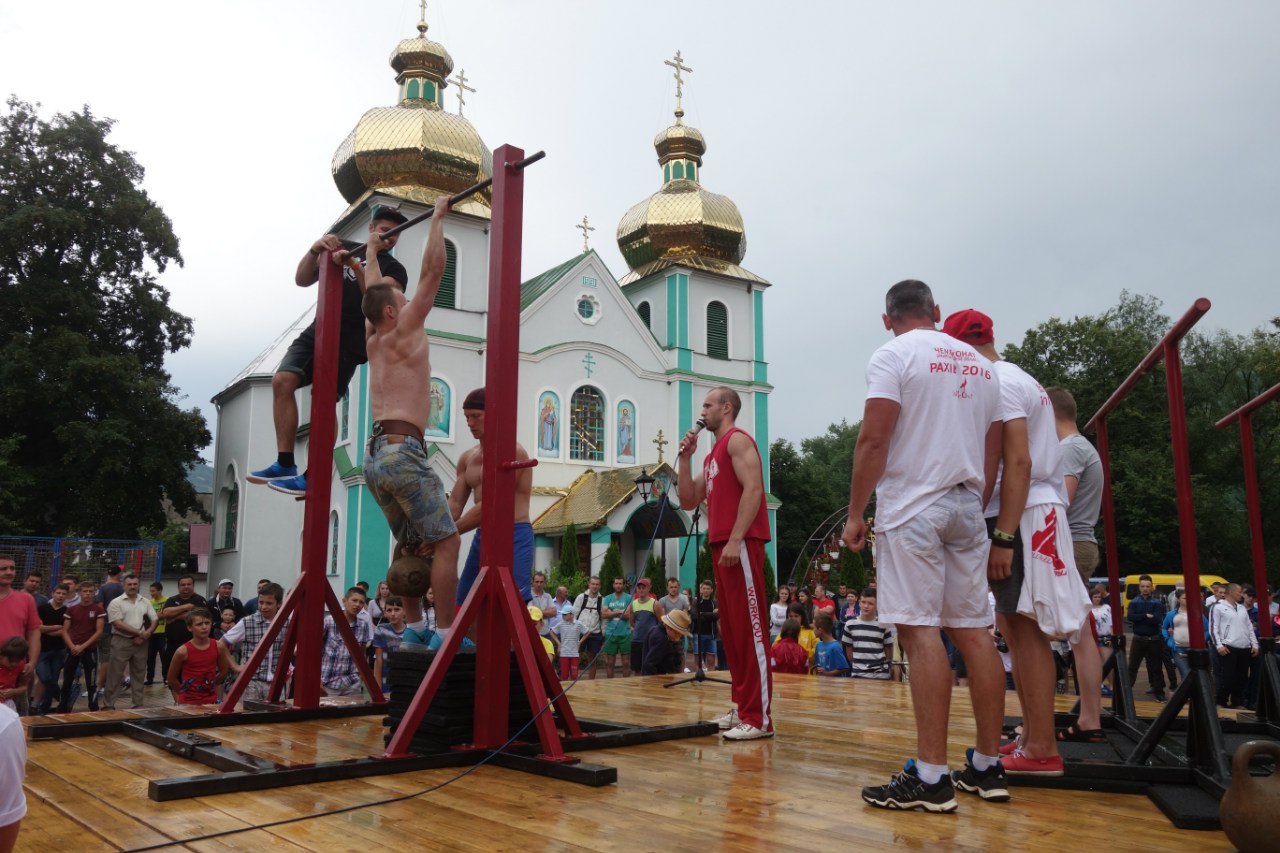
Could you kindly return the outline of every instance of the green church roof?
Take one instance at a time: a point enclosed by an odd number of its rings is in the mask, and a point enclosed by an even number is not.
[[[588,251],[580,254],[522,283],[520,305],[522,311],[528,307],[569,271],[592,252]]]

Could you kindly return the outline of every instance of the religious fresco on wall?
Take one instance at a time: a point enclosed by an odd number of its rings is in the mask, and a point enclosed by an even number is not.
[[[424,435],[436,437],[447,438],[451,436],[451,414],[452,392],[450,386],[441,379],[433,377],[430,382],[428,415]]]
[[[559,440],[560,430],[560,403],[558,395],[550,391],[545,391],[539,396],[538,408],[537,443],[538,455],[543,457],[556,458],[560,456]]]
[[[618,405],[617,426],[618,435],[617,442],[617,462],[633,464],[636,462],[636,411],[635,406],[630,400],[621,400]]]

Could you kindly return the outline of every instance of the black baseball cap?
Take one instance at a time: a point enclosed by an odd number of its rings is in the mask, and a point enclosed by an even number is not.
[[[398,208],[387,205],[375,205],[371,212],[371,221],[382,220],[391,221],[401,225],[409,220]]]

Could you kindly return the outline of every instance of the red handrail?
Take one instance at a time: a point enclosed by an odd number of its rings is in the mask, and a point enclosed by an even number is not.
[[[1109,449],[1107,444],[1105,419],[1128,395],[1140,380],[1162,359],[1166,365],[1166,380],[1175,476],[1175,487],[1185,592],[1184,597],[1191,649],[1204,649],[1203,603],[1199,594],[1200,581],[1186,421],[1179,345],[1182,339],[1211,307],[1210,300],[1202,297],[1183,315],[1103,404],[1086,425],[1085,430],[1099,431],[1099,452],[1103,459],[1104,485],[1104,524],[1108,549],[1107,562],[1114,631],[1118,634],[1123,631],[1119,602],[1119,567],[1115,547],[1115,521],[1110,499],[1111,489]]]

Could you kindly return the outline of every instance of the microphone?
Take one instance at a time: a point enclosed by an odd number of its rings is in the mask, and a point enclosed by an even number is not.
[[[694,434],[691,440],[695,445],[696,443],[698,434],[708,426],[705,418],[699,417],[695,422],[693,429]],[[682,441],[680,452],[682,452],[685,448],[685,441]]]

